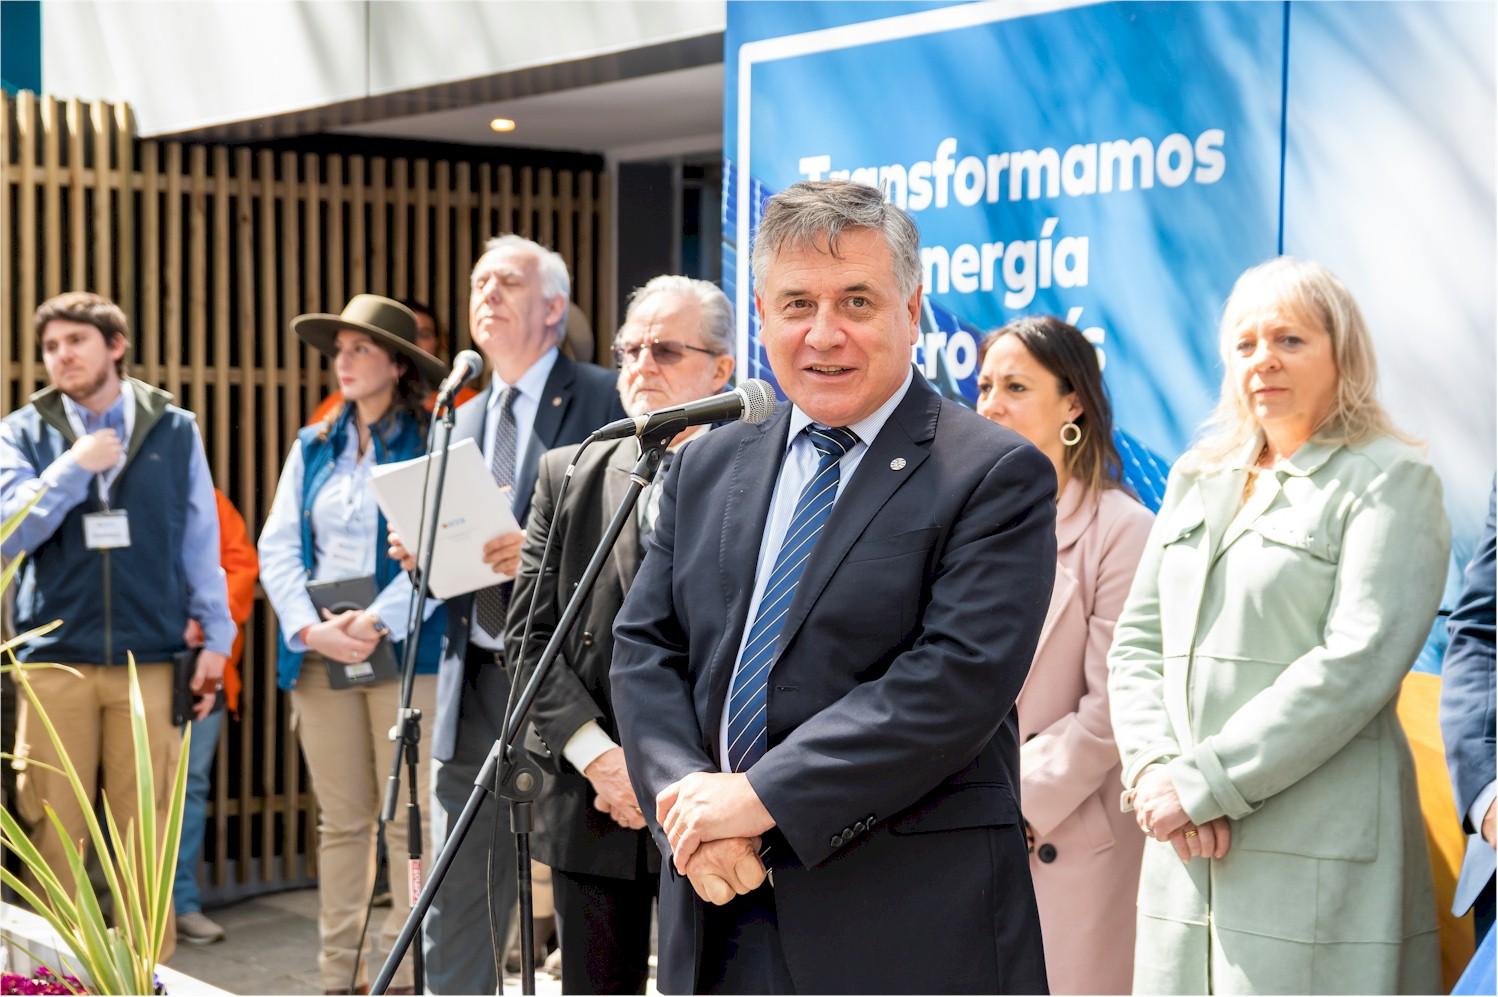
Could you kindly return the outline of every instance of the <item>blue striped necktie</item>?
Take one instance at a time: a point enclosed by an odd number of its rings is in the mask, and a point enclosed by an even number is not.
[[[816,471],[801,493],[763,593],[730,690],[728,702],[727,755],[732,772],[748,770],[767,751],[767,680],[777,652],[778,638],[810,554],[831,513],[839,489],[839,461],[859,440],[850,429],[812,425],[805,430],[820,455]]]

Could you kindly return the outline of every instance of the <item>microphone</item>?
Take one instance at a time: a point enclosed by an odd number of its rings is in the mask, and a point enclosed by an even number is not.
[[[606,440],[646,435],[667,424],[685,419],[687,427],[729,420],[737,420],[757,425],[769,418],[775,407],[775,394],[768,382],[758,379],[748,379],[732,390],[677,406],[657,410],[607,424],[592,434],[593,440]]]
[[[483,361],[477,352],[465,349],[459,352],[455,358],[451,371],[438,387],[436,407],[442,408],[451,401],[461,387],[479,374],[482,369]]]

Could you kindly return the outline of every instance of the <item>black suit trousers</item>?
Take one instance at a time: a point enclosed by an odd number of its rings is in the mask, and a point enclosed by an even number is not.
[[[780,941],[779,925],[771,885],[765,884],[753,892],[737,897],[725,906],[704,906],[702,951],[696,990],[697,994],[792,994],[796,992]]]
[[[648,975],[652,911],[655,900],[657,879],[645,870],[642,856],[641,873],[635,880],[553,870],[553,888],[562,958],[562,991],[567,994],[645,994]],[[642,839],[643,847],[654,846]]]

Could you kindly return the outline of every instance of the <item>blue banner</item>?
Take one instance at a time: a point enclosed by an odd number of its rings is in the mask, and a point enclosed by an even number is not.
[[[1218,396],[1222,378],[1216,327],[1227,292],[1243,269],[1282,252],[1318,258],[1343,277],[1364,306],[1384,361],[1383,392],[1398,423],[1426,438],[1444,478],[1462,557],[1481,523],[1494,457],[1495,273],[1493,7],[1453,3],[961,3],[957,4],[729,3],[725,91],[724,283],[738,310],[740,371],[768,377],[753,307],[747,253],[763,202],[802,178],[849,177],[880,186],[911,213],[920,228],[928,307],[915,360],[952,397],[974,397],[977,343],[984,332],[1020,315],[1051,313],[1077,324],[1099,349],[1136,490],[1149,502],[1165,465],[1185,449]]]

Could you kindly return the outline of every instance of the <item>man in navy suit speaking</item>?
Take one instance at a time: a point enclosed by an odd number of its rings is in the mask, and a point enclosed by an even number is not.
[[[1047,459],[1020,437],[939,396],[911,364],[921,305],[918,235],[911,219],[873,188],[843,181],[798,183],[767,203],[754,249],[755,297],[771,367],[789,400],[768,423],[718,428],[682,450],[665,481],[659,514],[642,567],[616,621],[611,686],[629,771],[662,853],[658,984],[667,993],[1046,992],[1043,952],[1018,802],[1019,758],[1014,706],[1037,642],[1053,582],[1055,477]]]

